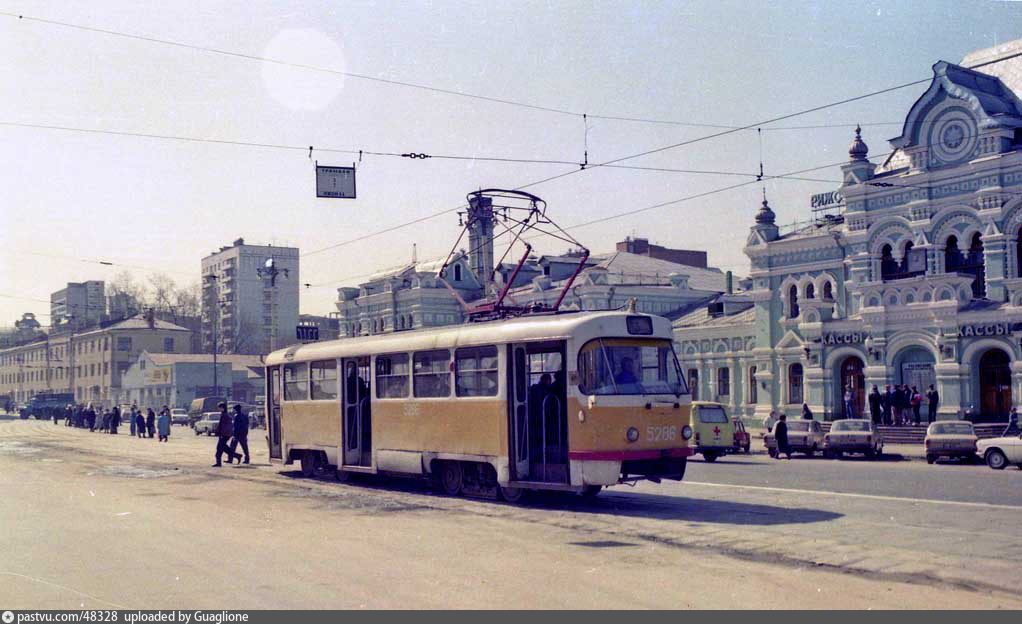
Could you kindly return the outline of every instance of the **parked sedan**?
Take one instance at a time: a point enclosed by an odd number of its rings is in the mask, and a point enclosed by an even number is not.
[[[971,459],[976,458],[977,442],[977,437],[971,421],[938,421],[929,425],[924,442],[927,462],[932,464],[940,457]]]
[[[203,433],[207,435],[217,435],[220,416],[220,412],[205,412],[199,420],[194,423],[193,428],[197,436]]]
[[[1005,436],[979,440],[977,444],[977,454],[984,459],[988,466],[993,469],[1003,469],[1010,464],[1015,464],[1022,468],[1022,435],[1017,436]]]
[[[861,453],[871,459],[882,454],[884,439],[872,421],[863,419],[844,419],[834,421],[830,431],[824,438],[824,455],[828,457],[840,457],[844,453]]]
[[[788,438],[791,451],[805,454],[811,457],[823,446],[824,436],[820,423],[814,420],[787,420]],[[776,423],[772,431],[764,435],[764,443],[770,456],[773,457],[777,455],[777,446],[774,434]]]

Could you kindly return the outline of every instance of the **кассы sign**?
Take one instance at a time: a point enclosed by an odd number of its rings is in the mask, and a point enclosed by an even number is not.
[[[1022,330],[1022,323],[993,323],[991,324],[980,324],[964,325],[960,326],[958,336],[963,337],[1003,336],[1009,335],[1014,331]]]
[[[865,338],[865,334],[862,332],[832,332],[830,333],[825,333],[822,338],[822,342],[826,345],[845,344],[857,344],[863,342]]]

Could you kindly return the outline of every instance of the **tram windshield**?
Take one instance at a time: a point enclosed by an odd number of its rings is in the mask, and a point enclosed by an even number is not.
[[[680,371],[671,341],[650,339],[643,340],[631,339],[599,339],[588,342],[579,353],[580,391],[586,394],[612,395],[672,394],[678,396],[689,392]]]

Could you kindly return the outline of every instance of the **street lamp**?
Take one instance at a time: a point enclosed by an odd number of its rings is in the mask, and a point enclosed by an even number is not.
[[[214,290],[211,297],[208,297],[208,307],[210,315],[210,321],[212,333],[213,374],[214,388],[213,397],[219,397],[219,389],[217,365],[218,343],[217,328],[220,318],[220,314],[214,315],[214,310],[219,311],[220,306],[227,303],[219,300],[219,291]],[[208,283],[216,284],[221,276],[214,274],[209,274],[204,276]]]

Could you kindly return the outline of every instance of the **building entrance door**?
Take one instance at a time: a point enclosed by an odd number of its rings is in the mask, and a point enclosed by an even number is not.
[[[1008,354],[999,349],[990,349],[980,358],[979,373],[981,408],[981,416],[1000,420],[1006,416],[1012,405],[1011,376]]]
[[[836,389],[836,395],[839,406],[835,411],[844,415],[845,418],[862,418],[865,398],[865,380],[863,372],[864,364],[860,358],[852,356],[845,359],[841,366],[840,387]],[[844,398],[845,393],[850,387],[853,395],[852,402],[854,414],[846,413]]]

